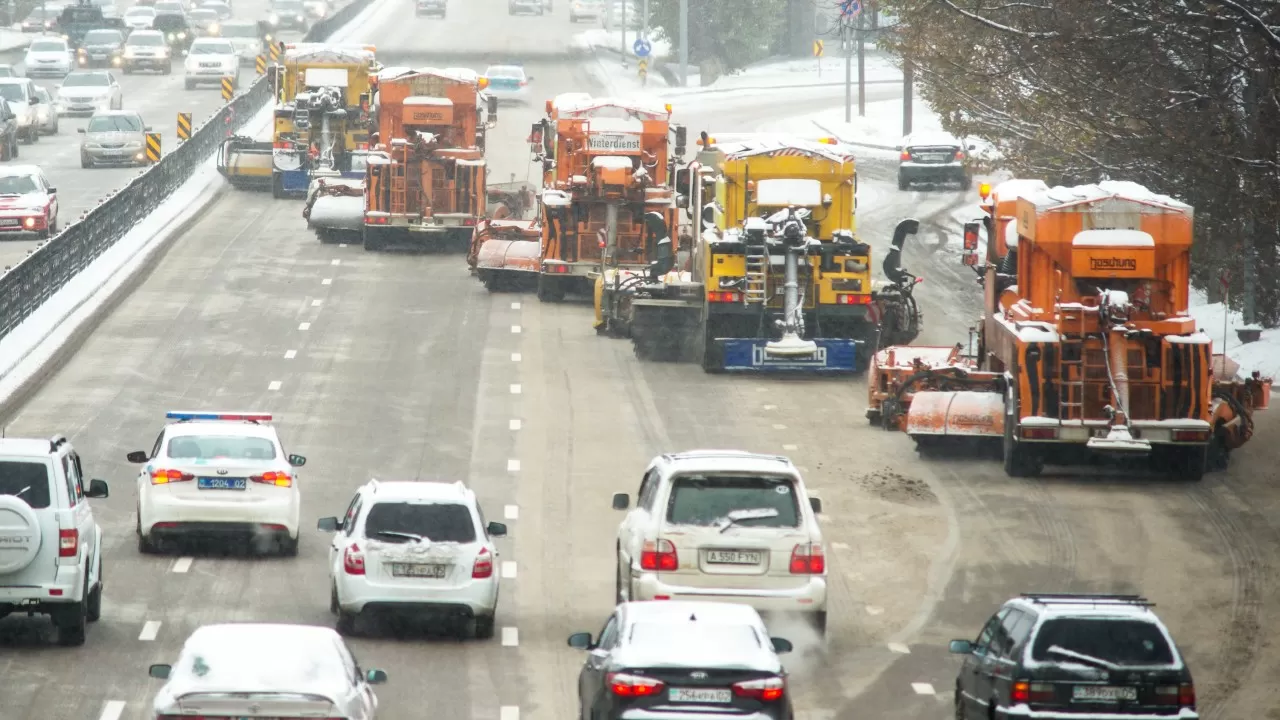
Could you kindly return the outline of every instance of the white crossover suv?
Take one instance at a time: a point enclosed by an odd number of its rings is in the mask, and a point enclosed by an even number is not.
[[[359,614],[369,611],[461,622],[464,634],[486,639],[493,636],[499,590],[498,551],[492,539],[506,536],[505,524],[485,521],[474,493],[462,483],[381,481],[373,480],[359,489],[342,518],[328,517],[318,521],[319,529],[336,533],[330,549],[331,611],[338,616],[337,629],[342,634],[354,634]]]
[[[649,600],[707,600],[751,605],[764,616],[788,615],[804,617],[818,633],[825,633],[827,609],[826,553],[816,515],[822,510],[820,500],[809,497],[798,469],[785,457],[734,451],[700,450],[659,456],[650,463],[640,484],[634,509],[626,492],[613,495],[613,508],[628,511],[617,533],[616,601]]]
[[[189,90],[202,83],[216,83],[220,85],[223,78],[232,78],[233,88],[238,86],[239,57],[234,46],[230,40],[223,38],[213,38],[207,37],[195,39],[189,49],[185,62],[185,87]]]
[[[49,613],[58,631],[58,643],[65,646],[82,646],[86,639],[86,623],[99,620],[102,604],[102,531],[96,523],[88,499],[108,497],[107,483],[94,479],[85,491],[80,457],[65,437],[55,436],[49,440],[27,439],[0,439],[0,618],[11,613]]]
[[[209,537],[247,541],[259,552],[276,547],[284,555],[298,554],[300,494],[296,468],[306,464],[305,456],[286,454],[269,414],[257,412],[173,412],[165,415],[171,422],[161,431],[152,450],[129,452],[128,461],[144,465],[138,476],[137,531],[139,552],[154,553],[169,539]]]

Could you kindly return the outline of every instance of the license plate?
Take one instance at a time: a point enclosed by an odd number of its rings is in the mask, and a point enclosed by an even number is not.
[[[727,704],[732,702],[732,692],[727,689],[680,688],[670,688],[668,697],[670,702],[697,703],[706,703]]]
[[[248,487],[246,478],[228,478],[206,477],[200,477],[198,480],[198,489],[205,489],[232,490],[244,490]]]
[[[942,154],[925,154],[920,157],[924,162],[944,162],[948,160],[949,156]]]
[[[710,563],[723,564],[732,564],[753,565],[760,564],[763,558],[762,552],[758,551],[723,550],[709,550],[707,553],[707,561]]]
[[[436,564],[425,564],[393,563],[391,567],[393,577],[405,577],[428,578],[442,579],[446,576],[447,566]]]
[[[104,155],[110,157],[118,157],[122,156],[126,153],[121,150],[108,150],[104,151]]]
[[[20,224],[20,220],[16,219],[0,219],[0,226],[8,227],[17,226]]]
[[[216,63],[201,63],[200,66],[202,68],[216,68],[220,67],[220,64]]]
[[[1089,685],[1085,686],[1077,686],[1073,687],[1073,699],[1079,701],[1100,701],[1105,702],[1132,701],[1137,700],[1137,688],[1133,687],[1098,686]]]

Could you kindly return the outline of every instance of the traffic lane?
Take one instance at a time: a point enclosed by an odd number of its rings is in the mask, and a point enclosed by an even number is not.
[[[506,0],[482,0],[478,2],[449,2],[447,18],[415,17],[409,5],[397,5],[380,14],[363,36],[376,40],[379,56],[408,54],[456,60],[479,54],[492,56],[495,62],[518,62],[522,60],[569,54],[573,36],[583,30],[569,22],[567,14],[536,16],[529,15],[509,16],[506,12]]]

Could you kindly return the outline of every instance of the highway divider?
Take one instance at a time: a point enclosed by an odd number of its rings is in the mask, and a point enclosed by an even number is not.
[[[0,339],[8,334],[92,262],[126,235],[136,224],[149,215],[216,153],[225,139],[234,134],[270,103],[274,102],[271,72],[262,76],[192,132],[190,137],[123,187],[112,192],[97,206],[69,225],[14,266],[5,269],[0,277]],[[303,42],[323,42],[369,6],[373,0],[355,0],[329,17],[316,22],[304,37]]]

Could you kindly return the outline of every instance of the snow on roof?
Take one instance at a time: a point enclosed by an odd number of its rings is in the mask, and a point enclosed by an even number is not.
[[[665,119],[669,115],[664,103],[649,98],[637,98],[625,99],[609,97],[595,98],[583,93],[571,93],[558,96],[553,100],[553,106],[562,117],[590,117],[594,111],[606,109],[620,109],[640,114],[652,116],[648,119]]]
[[[1019,243],[1019,234],[1016,222],[1010,221],[1005,224],[1004,233],[1005,244],[1007,248],[1014,249],[1018,247]]]
[[[376,74],[379,80],[387,80],[410,74],[414,72],[412,68],[405,66],[394,66],[392,67],[385,67]]]
[[[376,484],[375,496],[381,499],[455,500],[466,499],[470,493],[463,482],[414,481],[384,481],[378,480]]]
[[[443,69],[443,72],[455,77],[466,78],[475,81],[479,79],[480,75],[477,71],[469,68],[453,67]]]
[[[1155,242],[1151,235],[1143,231],[1127,229],[1095,229],[1078,232],[1074,237],[1072,243],[1073,247],[1155,247]]]
[[[409,96],[403,101],[403,105],[412,106],[429,106],[452,107],[453,102],[446,98],[441,98],[421,96]]]
[[[445,69],[432,67],[422,67],[413,71],[418,74],[431,75],[458,82],[465,83],[477,83],[479,75],[475,71],[465,68],[449,68]]]
[[[575,92],[563,93],[556,96],[552,99],[552,105],[554,109],[558,110],[563,108],[575,106],[591,100],[591,96],[589,93]]]
[[[339,650],[342,640],[333,629],[318,626],[254,623],[230,623],[201,626],[188,638],[173,669],[166,689],[176,698],[186,693],[215,691],[232,692],[303,692],[333,699],[333,689],[349,687],[350,678]]]
[[[962,147],[963,143],[957,138],[949,133],[938,131],[932,131],[928,132],[919,132],[904,136],[902,142],[904,147],[938,146],[957,147]]]
[[[1049,187],[1044,181],[1033,179],[1010,179],[996,185],[992,191],[992,195],[996,202],[1015,200],[1020,197],[1029,196],[1048,191]]]
[[[294,61],[303,59],[330,62],[349,62],[364,63],[374,60],[374,52],[357,45],[333,45],[318,43],[302,43],[286,49],[285,59]]]
[[[597,168],[606,169],[631,169],[633,165],[630,157],[624,156],[618,156],[598,156],[592,159],[592,166]]]
[[[774,671],[781,667],[765,627],[757,612],[749,606],[729,603],[669,601],[629,602],[625,608],[627,642],[621,646],[619,660],[629,666],[703,668],[707,667],[744,668]]]
[[[851,150],[836,146],[790,136],[775,134],[763,134],[755,138],[716,144],[712,146],[725,154],[726,158],[731,160],[783,151],[796,151],[810,156],[823,158],[836,162],[846,163],[855,161]]]
[[[8,177],[34,175],[40,173],[40,168],[35,165],[25,164],[23,165],[18,165],[0,166],[0,177]]]
[[[588,132],[594,133],[598,132],[607,133],[629,133],[634,134],[643,132],[644,126],[642,121],[634,119],[605,118],[591,118],[588,123]]]
[[[1124,181],[1105,181],[1095,184],[1070,187],[1058,186],[1042,192],[1024,196],[1039,207],[1054,207],[1094,201],[1110,198],[1124,199],[1161,206],[1181,211],[1189,215],[1194,211],[1192,207],[1173,198],[1155,193],[1143,186],[1136,183]]]
[[[47,457],[50,453],[50,440],[27,439],[19,438],[5,438],[0,440],[0,458],[12,458],[18,456],[30,456],[34,458]]]
[[[756,205],[764,207],[786,207],[790,206],[807,207],[816,207],[822,204],[822,190],[821,181],[814,179],[794,178],[786,179],[775,178],[758,180],[756,184]]]

